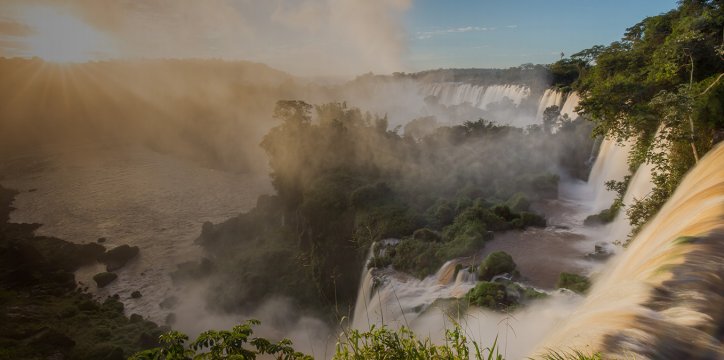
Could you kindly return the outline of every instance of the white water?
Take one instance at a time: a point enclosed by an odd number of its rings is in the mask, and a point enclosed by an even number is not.
[[[538,123],[542,123],[543,119],[543,113],[548,107],[555,106],[561,107],[563,100],[563,93],[557,90],[553,89],[546,89],[542,97],[539,102],[538,108],[535,119],[536,119]]]
[[[611,180],[622,181],[625,176],[629,174],[627,159],[631,147],[630,143],[619,144],[612,140],[605,138],[602,142],[600,147],[599,154],[596,159],[590,173],[588,184],[588,192],[591,199],[591,213],[597,213],[610,207],[616,197],[616,193],[607,189],[605,183]]]
[[[367,270],[361,283],[353,319],[353,329],[366,330],[372,325],[386,325],[396,327],[409,326],[424,312],[439,299],[462,298],[476,283],[477,277],[466,269],[462,269],[455,275],[455,268],[459,261],[453,260],[445,263],[436,274],[422,280],[403,274],[386,270]],[[375,278],[382,283],[373,290],[373,283]]]
[[[617,215],[611,223],[606,226],[606,241],[612,243],[624,243],[633,229],[626,213],[632,204],[647,197],[653,189],[652,175],[653,165],[647,163],[641,165],[634,174],[630,181],[623,199],[623,205],[620,209]]]
[[[487,109],[489,104],[498,103],[507,98],[517,106],[530,95],[530,87],[519,85],[499,85],[481,86],[464,83],[459,83],[449,82],[447,83],[437,83],[423,84],[421,88],[422,93],[429,95],[436,96],[441,104],[448,106],[466,103],[483,110]]]
[[[720,358],[724,356],[721,340],[716,338],[716,328],[722,324],[711,323],[724,302],[721,296],[721,282],[723,251],[721,244],[724,227],[724,146],[720,144],[709,152],[687,175],[669,200],[636,237],[628,248],[609,262],[582,305],[566,321],[556,325],[555,330],[539,348],[541,352],[547,348],[583,350],[587,352],[603,351],[612,357],[641,358]],[[680,237],[701,237],[696,242],[679,242]],[[654,298],[658,303],[648,306]]]
[[[580,100],[578,93],[574,91],[574,92],[569,93],[561,109],[561,116],[567,115],[569,119],[574,120],[580,116],[579,112],[574,111],[579,104]]]

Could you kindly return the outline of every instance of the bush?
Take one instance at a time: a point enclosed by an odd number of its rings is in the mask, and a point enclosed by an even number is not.
[[[506,273],[513,274],[517,266],[510,255],[503,251],[497,251],[488,255],[478,268],[478,276],[480,280],[491,280],[494,276]]]
[[[506,204],[511,210],[518,212],[527,211],[530,206],[530,202],[528,198],[523,193],[519,192],[509,198]]]
[[[590,281],[587,277],[575,274],[564,272],[560,274],[557,284],[557,288],[566,288],[575,292],[580,293],[585,293],[591,285]]]
[[[547,223],[546,219],[543,217],[534,213],[528,212],[521,212],[520,215],[521,226],[524,228],[527,227],[546,227]]]
[[[619,212],[621,206],[617,206],[615,202],[610,208],[603,210],[597,214],[591,215],[587,217],[584,221],[584,225],[589,226],[601,225],[611,223],[615,218]]]
[[[426,228],[422,228],[422,229],[415,230],[413,234],[413,239],[421,241],[432,242],[437,242],[441,240],[441,236],[436,232],[430,229]]]
[[[471,304],[478,306],[494,309],[502,309],[508,307],[513,302],[507,297],[506,288],[503,284],[485,281],[481,281],[474,288],[470,290],[466,296],[466,300]]]

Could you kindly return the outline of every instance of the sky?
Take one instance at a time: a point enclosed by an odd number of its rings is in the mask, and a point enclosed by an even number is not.
[[[410,35],[408,63],[411,67],[417,69],[445,67],[507,67],[528,63],[550,63],[560,59],[560,52],[569,55],[595,45],[607,45],[621,38],[625,30],[648,16],[653,16],[673,9],[677,5],[675,0],[465,0],[452,1],[431,0],[417,0],[405,15],[406,27]]]
[[[528,63],[549,63],[557,60],[562,52],[567,55],[598,44],[606,44],[619,39],[627,28],[643,19],[676,8],[674,0],[408,0],[31,0],[0,0],[0,57],[38,57],[57,62],[77,62],[118,58],[218,58],[262,62],[296,75],[309,76],[350,76],[368,72],[383,73],[457,67],[508,67]]]

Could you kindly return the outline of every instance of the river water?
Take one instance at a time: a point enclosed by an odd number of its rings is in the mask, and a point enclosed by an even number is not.
[[[252,208],[258,196],[272,191],[268,176],[226,172],[140,147],[109,147],[88,146],[56,153],[51,156],[35,156],[0,160],[0,185],[20,191],[13,205],[17,209],[11,213],[11,222],[43,223],[35,234],[58,237],[76,243],[96,242],[99,237],[106,237],[104,245],[108,248],[124,244],[140,247],[140,256],[118,271],[119,279],[102,289],[97,289],[91,277],[105,269],[101,264],[80,269],[76,275],[77,280],[88,286],[89,291],[101,297],[118,293],[126,306],[127,314],[138,313],[162,323],[168,312],[158,305],[161,301],[175,293],[168,274],[181,262],[198,259],[202,250],[193,243],[199,234],[203,221],[220,222]],[[138,290],[144,295],[139,299],[130,299],[130,292]]]

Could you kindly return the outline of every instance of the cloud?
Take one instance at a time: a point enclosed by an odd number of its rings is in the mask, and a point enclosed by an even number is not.
[[[457,33],[480,32],[489,31],[493,31],[497,29],[493,27],[467,26],[466,27],[450,28],[444,29],[440,29],[428,31],[416,32],[416,38],[420,40],[430,39],[430,38],[441,35]]]
[[[0,19],[0,36],[21,37],[32,35],[34,31],[31,27],[26,24],[13,20],[5,19]]]
[[[406,69],[403,59],[407,51],[402,15],[410,6],[412,0],[267,0],[263,1],[241,0],[147,0],[142,2],[131,0],[3,0],[0,10],[3,14],[18,14],[25,8],[36,6],[62,8],[111,39],[121,57],[140,58],[209,58],[242,59],[263,62],[280,69],[303,75],[351,75],[369,71],[388,73]],[[68,34],[68,42],[72,42],[72,34]]]

